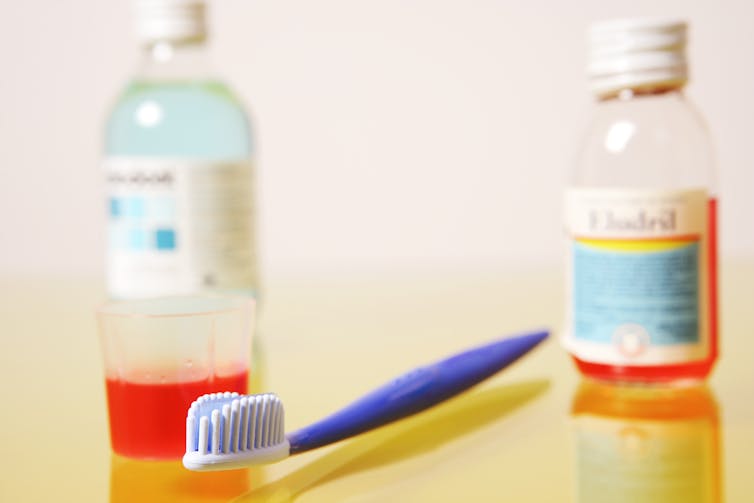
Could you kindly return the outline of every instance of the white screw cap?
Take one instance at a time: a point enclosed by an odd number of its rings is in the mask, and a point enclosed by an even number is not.
[[[687,63],[685,51],[687,38],[687,25],[685,21],[677,19],[665,19],[641,18],[614,20],[596,23],[591,26],[589,32],[590,53],[587,71],[591,90],[599,96],[608,95],[624,89],[636,89],[656,87],[682,87],[688,79]]]
[[[206,20],[205,15],[206,9],[204,0],[134,0],[134,6],[136,18],[136,34],[140,41],[147,43],[162,41],[180,42],[185,41],[203,41],[206,37]]]

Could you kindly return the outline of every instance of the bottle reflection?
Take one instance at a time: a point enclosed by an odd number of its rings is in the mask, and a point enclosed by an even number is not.
[[[577,453],[577,494],[579,503],[608,502],[657,502],[680,501],[687,503],[721,501],[719,423],[717,406],[712,392],[706,387],[671,389],[618,387],[584,381],[579,388],[572,403]]]

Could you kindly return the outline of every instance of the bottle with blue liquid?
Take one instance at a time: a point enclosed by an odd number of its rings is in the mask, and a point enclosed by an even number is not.
[[[135,0],[137,33],[142,49],[140,65],[135,75],[122,92],[111,112],[106,124],[104,165],[108,203],[107,240],[107,288],[109,297],[123,299],[206,292],[237,293],[255,295],[258,287],[253,218],[254,205],[251,134],[249,120],[240,102],[225,85],[210,73],[205,45],[206,35],[204,0]]]

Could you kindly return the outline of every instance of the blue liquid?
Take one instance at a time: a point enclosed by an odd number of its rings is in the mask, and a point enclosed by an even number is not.
[[[118,101],[109,118],[106,129],[105,154],[113,156],[141,156],[178,158],[198,160],[236,160],[249,158],[252,151],[250,125],[242,106],[224,84],[215,81],[155,82],[136,81],[130,84]]]
[[[233,226],[235,221],[243,229],[243,213],[247,207],[240,203],[229,203],[239,191],[205,184],[205,190],[222,190],[212,195],[222,201],[230,190],[226,203],[204,213],[194,213],[191,220],[178,216],[176,199],[163,190],[158,197],[153,191],[132,186],[126,196],[109,197],[108,292],[114,298],[133,298],[214,291],[255,296],[257,290],[253,222],[249,214],[248,232]],[[137,163],[163,159],[177,162],[172,166],[181,166],[181,160],[191,170],[192,162],[247,165],[252,153],[250,124],[242,106],[223,83],[207,80],[137,81],[131,83],[120,96],[107,121],[105,136],[105,157],[115,159],[129,159]],[[148,201],[151,209],[136,216],[133,203]],[[112,210],[121,199],[129,204],[126,213]],[[238,214],[228,214],[228,204],[238,204]],[[189,267],[181,256],[186,250],[192,258]],[[204,204],[194,188],[193,196],[199,205]],[[138,248],[133,240],[135,233],[142,237]],[[155,287],[152,279],[160,284]]]

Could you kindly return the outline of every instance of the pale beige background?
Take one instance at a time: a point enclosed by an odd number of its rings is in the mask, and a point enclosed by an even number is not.
[[[750,125],[754,110],[754,4],[748,1],[452,0],[217,0],[212,3],[212,54],[218,68],[253,111],[258,133],[261,245],[267,275],[297,274],[308,271],[353,271],[422,268],[505,268],[514,265],[558,264],[561,259],[560,195],[574,150],[592,105],[584,80],[584,30],[592,20],[625,15],[680,15],[691,21],[692,82],[688,92],[707,118],[716,141],[721,172],[722,254],[726,257],[754,256],[754,144]],[[103,214],[99,165],[101,130],[106,111],[135,64],[137,54],[128,0],[1,0],[0,31],[0,274],[99,274],[102,266]]]

